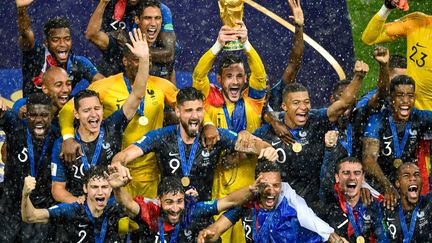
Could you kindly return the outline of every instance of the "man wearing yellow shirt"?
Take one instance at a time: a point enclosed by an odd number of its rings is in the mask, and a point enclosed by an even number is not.
[[[247,40],[247,30],[243,22],[238,22],[240,28],[236,29],[224,26],[220,30],[217,42],[201,58],[195,68],[193,75],[193,86],[202,92],[206,98],[204,107],[209,119],[205,122],[211,122],[220,128],[227,128],[236,132],[247,130],[251,132],[260,126],[261,120],[261,112],[265,102],[266,84],[266,73],[262,62],[258,54],[252,46]],[[213,182],[212,195],[213,198],[221,198],[235,190],[251,183],[254,178],[255,162],[250,158],[235,162],[238,164],[232,168],[225,168],[223,163],[218,163],[215,173],[215,178]],[[245,70],[243,62],[240,57],[230,54],[223,56],[220,61],[218,71],[217,79],[222,88],[221,92],[215,87],[211,85],[207,76],[218,54],[222,49],[226,42],[237,40],[240,39],[244,46],[244,50],[251,70],[251,75],[247,85]],[[227,242],[240,242],[237,240],[244,240],[244,236],[236,234],[235,236],[228,232],[223,240]],[[242,232],[240,223],[236,232]]]
[[[165,79],[153,76],[149,76],[146,90],[146,95],[144,99],[141,103],[135,115],[127,126],[123,137],[122,144],[123,149],[140,139],[143,135],[152,130],[162,127],[163,122],[165,101],[174,107],[177,89],[171,82]],[[131,91],[131,87],[136,77],[139,59],[125,49],[123,61],[126,72],[114,75],[91,84],[88,88],[99,93],[100,99],[104,105],[104,119],[109,116],[115,111],[121,108]],[[144,195],[147,197],[155,197],[157,193],[157,187],[159,179],[159,170],[154,153],[150,153],[128,164],[133,180],[128,186],[129,193],[134,196],[139,195]],[[63,156],[65,161],[74,161],[76,154],[77,144],[74,138],[73,117],[73,101],[69,101],[60,112],[59,117],[62,135],[64,140],[63,145]]]
[[[398,2],[387,0],[377,14],[371,19],[364,32],[362,37],[362,41],[369,45],[385,42],[393,41],[400,38],[405,38],[407,41],[407,75],[412,77],[416,83],[416,100],[415,104],[416,108],[423,110],[432,110],[432,33],[432,16],[419,12],[411,13],[393,22],[385,23],[387,18],[391,12],[393,8],[392,2]]]

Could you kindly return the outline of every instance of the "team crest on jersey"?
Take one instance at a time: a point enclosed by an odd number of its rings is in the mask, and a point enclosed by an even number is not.
[[[205,150],[202,151],[202,155],[204,158],[208,158],[210,156],[210,152],[209,152]]]
[[[409,132],[411,136],[417,136],[418,132],[417,134],[417,130],[413,129],[409,129],[411,130]]]
[[[103,143],[102,146],[105,151],[106,151],[106,155],[107,159],[109,159],[114,155],[112,150],[111,147],[110,143]]]
[[[301,138],[305,138],[307,136],[307,132],[305,131],[301,131],[300,130],[299,135]]]

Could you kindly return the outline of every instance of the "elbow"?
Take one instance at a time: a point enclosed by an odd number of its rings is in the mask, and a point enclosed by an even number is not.
[[[368,35],[366,31],[364,32],[363,33],[361,39],[363,43],[365,43],[367,45],[371,45],[375,44],[375,39],[374,39],[369,36]]]
[[[93,41],[94,40],[97,33],[97,32],[90,30],[87,29],[85,32],[85,38],[90,41]]]

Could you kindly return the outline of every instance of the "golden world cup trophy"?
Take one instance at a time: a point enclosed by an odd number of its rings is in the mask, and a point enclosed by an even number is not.
[[[244,8],[244,4],[243,0],[218,0],[219,10],[220,8],[220,14],[223,25],[226,25],[232,28],[239,28],[238,24],[235,23],[238,21],[242,21],[243,17]],[[224,49],[224,50],[228,51],[232,51],[241,50],[244,48],[243,45],[240,40],[235,40],[237,41],[232,41],[225,44]]]

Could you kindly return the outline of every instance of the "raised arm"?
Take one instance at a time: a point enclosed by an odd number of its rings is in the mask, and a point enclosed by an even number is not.
[[[141,31],[138,27],[132,31],[134,31],[134,36],[130,31],[129,35],[133,46],[127,43],[126,44],[134,56],[135,55],[139,60],[138,69],[133,86],[132,92],[130,94],[123,105],[123,111],[128,120],[131,120],[135,114],[137,109],[141,102],[145,97],[146,92],[146,88],[149,75],[149,50],[147,42],[145,36],[141,32]]]
[[[350,83],[344,90],[341,96],[341,98],[328,107],[327,112],[328,117],[331,122],[335,122],[346,110],[348,108],[354,105],[359,89],[361,85],[361,82],[367,73],[368,73],[369,69],[368,65],[362,61],[356,61],[354,71],[354,78]]]
[[[21,212],[22,220],[27,223],[48,223],[49,217],[49,213],[47,209],[38,209],[34,208],[29,196],[31,192],[35,189],[36,184],[36,180],[34,177],[28,176],[27,176],[24,181],[24,185],[22,193],[21,210]]]
[[[237,190],[229,194],[229,195],[218,200],[217,207],[219,213],[227,210],[236,206],[240,206],[244,204],[250,200],[253,196],[255,192],[258,192],[258,188],[261,182],[261,177],[258,177],[253,184],[248,187],[245,187]]]
[[[379,63],[380,67],[380,71],[377,86],[378,90],[371,98],[368,102],[368,106],[376,110],[379,109],[382,104],[383,103],[379,101],[384,101],[389,95],[389,87],[390,83],[389,74],[389,59],[390,57],[388,48],[383,47],[376,47],[373,53],[375,60]]]
[[[100,0],[100,1],[92,15],[89,21],[85,34],[86,38],[96,45],[99,49],[104,50],[108,49],[109,41],[109,37],[106,33],[101,30],[103,19],[103,15],[106,7],[110,1],[111,0]]]
[[[282,76],[282,80],[284,81],[284,84],[288,84],[294,82],[301,65],[304,51],[304,43],[303,34],[304,18],[302,9],[300,4],[300,0],[288,0],[293,16],[289,16],[294,20],[295,25],[295,29],[294,44],[291,50],[288,64]]]
[[[120,167],[116,165],[109,165],[108,168],[109,175],[108,177],[108,181],[112,188],[117,202],[125,208],[128,214],[132,218],[139,214],[140,208],[139,204],[133,200],[130,194],[124,190],[124,186],[129,182],[130,178],[123,177],[120,172]]]
[[[192,86],[203,93],[207,97],[209,93],[210,87],[210,82],[208,78],[208,74],[212,67],[218,53],[222,50],[224,45],[228,42],[237,40],[237,37],[235,35],[237,31],[227,26],[222,26],[219,32],[217,41],[215,43],[212,48],[209,49],[200,59],[194,69],[192,77]]]
[[[84,195],[77,197],[73,196],[66,188],[66,182],[59,182],[53,181],[52,184],[52,188],[51,190],[53,198],[58,202],[65,203],[72,203],[77,202],[81,204],[83,204],[85,200],[85,196]]]
[[[373,177],[385,188],[384,201],[384,205],[388,208],[393,210],[396,202],[399,197],[399,195],[397,191],[392,184],[384,174],[377,161],[379,153],[380,147],[380,143],[379,139],[367,137],[365,137],[363,141],[363,163],[365,172]]]
[[[111,164],[113,165],[118,164],[116,165],[121,165],[126,166],[128,162],[129,162],[143,155],[144,154],[141,148],[134,144],[132,144],[125,149],[115,155],[112,160]]]
[[[34,1],[32,0],[16,0],[17,9],[18,21],[19,41],[19,45],[21,50],[29,50],[33,48],[35,44],[34,32],[32,31],[30,17],[29,17],[27,9],[29,5]]]

